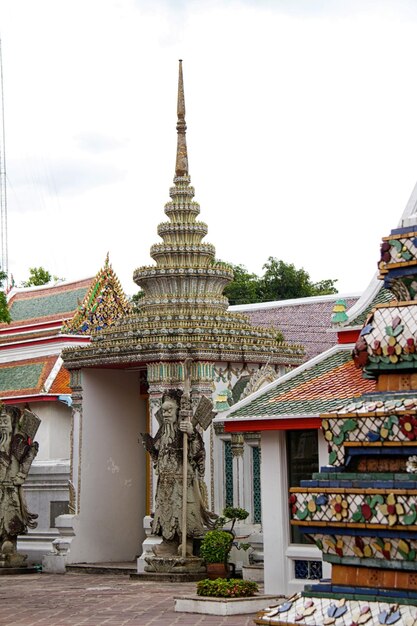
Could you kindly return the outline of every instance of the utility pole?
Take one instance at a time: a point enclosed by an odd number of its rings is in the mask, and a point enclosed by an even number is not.
[[[0,236],[1,252],[0,263],[0,270],[6,274],[6,289],[8,286],[9,281],[8,272],[8,237],[7,214],[6,170],[5,141],[4,99],[3,80],[2,45],[0,38],[0,104],[1,110],[0,114],[1,118],[0,123]]]

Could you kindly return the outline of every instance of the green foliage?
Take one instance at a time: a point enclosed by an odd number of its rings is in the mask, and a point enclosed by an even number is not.
[[[222,515],[217,518],[216,523],[216,528],[222,528],[226,524],[231,522],[231,526],[230,530],[233,534],[233,529],[237,520],[243,521],[249,516],[249,512],[243,508],[237,507],[228,506],[223,509]]]
[[[297,269],[293,264],[289,264],[270,256],[263,267],[264,272],[261,277],[251,273],[242,265],[233,265],[234,279],[224,290],[224,295],[228,298],[231,305],[242,304],[280,300],[331,294],[337,293],[336,283],[338,279],[325,279],[313,284],[309,275],[303,268]]]
[[[197,595],[202,596],[230,598],[245,597],[250,597],[255,595],[258,591],[258,586],[256,582],[239,579],[230,579],[218,578],[214,580],[205,579],[197,582]]]
[[[228,506],[224,508],[222,515],[229,520],[245,520],[249,516],[249,512],[243,508],[237,507]]]
[[[226,286],[223,293],[228,298],[230,305],[246,304],[259,302],[258,284],[259,278],[254,274],[249,273],[243,265],[232,265],[234,276],[233,281]]]
[[[10,323],[11,319],[10,313],[8,308],[6,295],[2,288],[3,288],[3,282],[7,277],[6,272],[0,271],[0,322]]]
[[[129,300],[133,310],[135,313],[138,312],[138,304],[145,294],[143,290],[140,289],[137,293],[132,296],[131,296],[130,300]]]
[[[206,533],[201,543],[200,550],[200,555],[206,563],[226,563],[228,555],[231,549],[233,541],[233,535],[228,531],[218,529],[214,529]]]
[[[242,521],[248,517],[249,512],[242,508],[229,506],[224,508],[222,515],[217,518],[214,530],[207,532],[203,539],[200,549],[200,556],[208,563],[214,563],[227,562],[228,557],[233,545],[238,549],[249,550],[250,544],[235,542],[235,536],[234,527],[237,520]],[[231,524],[229,529],[222,528],[227,524]]]
[[[22,281],[22,287],[41,286],[47,284],[53,279],[57,280],[57,277],[51,275],[49,271],[45,270],[42,266],[29,268],[29,279],[26,281]]]
[[[334,285],[337,280],[331,279],[327,279],[316,283],[312,283],[309,275],[303,268],[297,269],[293,264],[289,264],[270,256],[262,268],[265,270],[263,276],[260,280],[260,293],[263,301],[270,301],[314,296],[337,293],[337,290]]]

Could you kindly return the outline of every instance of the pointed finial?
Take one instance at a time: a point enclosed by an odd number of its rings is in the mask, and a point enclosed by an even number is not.
[[[186,140],[185,106],[183,79],[182,68],[182,60],[179,60],[178,98],[177,107],[177,146],[176,165],[175,172],[176,176],[184,176],[188,175],[188,160]]]

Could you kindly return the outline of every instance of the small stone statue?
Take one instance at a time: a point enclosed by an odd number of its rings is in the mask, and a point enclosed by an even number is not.
[[[192,556],[192,538],[203,536],[205,527],[213,525],[213,515],[206,509],[200,489],[204,477],[205,461],[205,452],[203,439],[192,423],[183,419],[179,407],[180,392],[173,391],[163,397],[161,425],[155,437],[146,434],[142,435],[143,443],[153,461],[157,476],[157,485],[155,501],[155,513],[152,528],[152,533],[162,536],[163,542],[153,550],[157,556],[177,556],[182,539],[183,475],[183,432],[188,434],[187,505],[187,556]]]
[[[27,508],[22,486],[29,472],[32,462],[38,451],[38,443],[32,442],[40,423],[40,419],[33,413],[26,409],[22,410],[18,407],[2,405],[0,411],[0,567],[25,567],[26,556],[18,554],[16,550],[17,536],[27,532],[27,528],[35,528],[38,524],[34,521],[38,516],[29,512]]]

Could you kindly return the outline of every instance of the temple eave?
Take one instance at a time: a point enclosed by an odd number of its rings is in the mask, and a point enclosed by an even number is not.
[[[278,351],[273,354],[271,349],[265,352],[248,350],[237,347],[209,347],[195,346],[190,348],[155,348],[147,347],[141,350],[133,349],[120,351],[115,353],[114,349],[109,350],[107,354],[102,352],[90,352],[67,350],[63,355],[65,367],[69,370],[78,369],[84,367],[132,367],[162,361],[184,361],[187,357],[195,360],[215,362],[219,361],[257,363],[268,363],[272,365],[296,366],[302,362],[302,356],[295,352]]]

